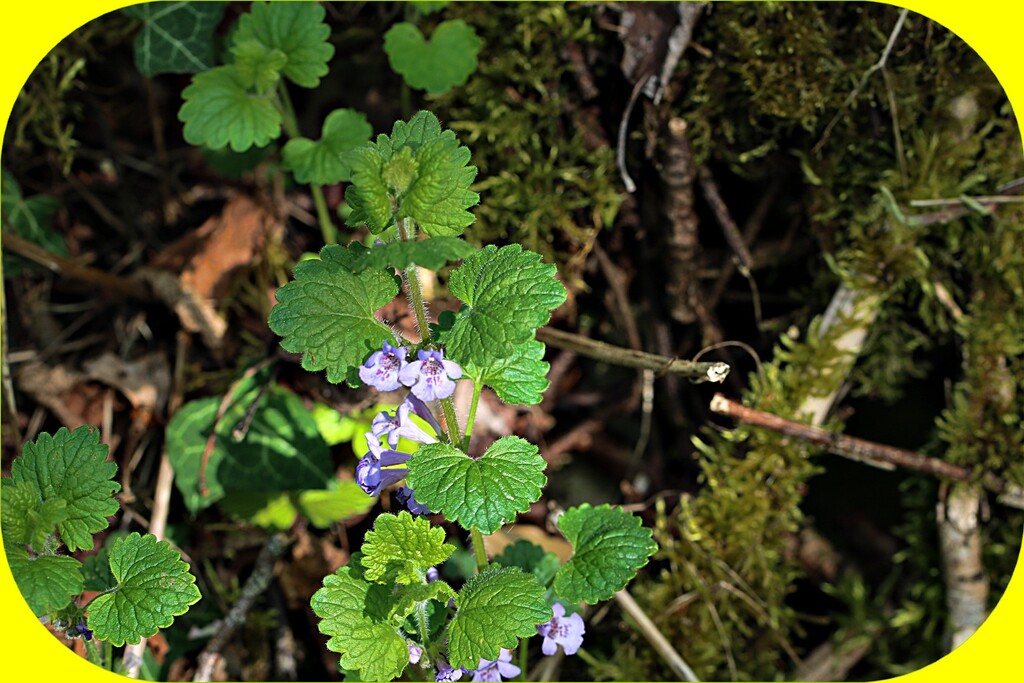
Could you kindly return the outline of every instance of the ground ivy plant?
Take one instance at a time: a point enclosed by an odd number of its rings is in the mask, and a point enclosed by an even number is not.
[[[99,441],[99,429],[86,425],[73,431],[63,428],[52,435],[45,433],[24,445],[22,455],[12,462],[10,477],[2,478],[2,534],[5,554],[15,580],[32,611],[71,638],[85,638],[89,660],[112,669],[112,647],[137,642],[168,626],[201,597],[192,574],[177,550],[150,534],[112,534],[100,550],[81,561],[67,553],[94,549],[94,535],[108,527],[108,518],[120,509],[114,495],[121,487],[113,478],[118,467],[107,459],[108,447]],[[94,641],[103,642],[102,654]]]
[[[346,193],[352,227],[365,225],[377,239],[373,246],[328,244],[315,259],[297,264],[293,280],[280,289],[268,322],[286,350],[302,354],[303,368],[326,373],[328,380],[408,393],[397,410],[380,412],[365,435],[367,451],[357,466],[356,482],[374,497],[389,489],[407,510],[379,515],[349,564],[326,578],[310,602],[331,650],[341,654],[340,669],[364,680],[390,680],[406,672],[413,678],[493,680],[526,676],[529,637],[540,636],[543,654],[576,654],[585,633],[579,605],[607,600],[624,587],[657,548],[641,519],[617,507],[581,505],[562,514],[556,524],[574,550],[567,563],[523,540],[489,560],[482,536],[495,533],[539,500],[546,482],[545,463],[536,446],[517,436],[503,436],[481,452],[469,453],[475,413],[485,384],[509,404],[537,404],[547,386],[544,346],[534,335],[567,296],[552,266],[518,245],[477,249],[459,237],[473,222],[478,195],[470,189],[476,175],[468,149],[429,112],[421,112],[344,157],[353,181]],[[441,524],[445,519],[468,532],[477,570],[459,589],[440,579],[437,568],[456,551]],[[458,260],[447,281],[451,295],[463,303],[458,311],[429,319],[416,267],[436,270]],[[405,288],[421,338],[405,338],[375,315]],[[457,382],[470,382],[473,394],[463,432],[452,401]]]

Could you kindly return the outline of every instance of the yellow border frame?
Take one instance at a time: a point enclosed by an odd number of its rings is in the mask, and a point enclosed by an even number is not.
[[[33,69],[57,43],[80,26],[101,15],[134,3],[124,0],[44,0],[39,2],[4,4],[0,16],[0,108],[4,131],[16,98]],[[954,31],[984,59],[1003,86],[1015,111],[1024,111],[1024,60],[1019,49],[1020,30],[1024,23],[1024,2],[1017,0],[913,0],[896,4],[931,18]],[[892,680],[910,683],[955,682],[1009,679],[1023,668],[1019,662],[1024,610],[1024,581],[1019,558],[1016,571],[1002,600],[976,634],[954,652],[922,670]],[[0,599],[4,608],[0,623],[5,656],[4,669],[17,680],[31,680],[37,677],[73,676],[78,683],[106,682],[124,679],[87,663],[63,646],[36,619],[18,591],[5,560],[0,563]]]

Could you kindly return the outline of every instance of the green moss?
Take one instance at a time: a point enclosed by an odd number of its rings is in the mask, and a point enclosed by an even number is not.
[[[478,69],[464,88],[456,89],[429,104],[474,152],[474,163],[481,169],[474,189],[483,195],[472,237],[482,242],[518,242],[557,263],[563,276],[575,287],[582,286],[581,271],[597,231],[613,222],[622,198],[612,148],[587,138],[588,112],[578,107],[581,99],[571,73],[572,65],[561,52],[572,41],[584,48],[608,40],[608,34],[591,25],[591,9],[552,4],[453,3],[448,10],[451,18],[462,18],[475,27],[483,42]]]

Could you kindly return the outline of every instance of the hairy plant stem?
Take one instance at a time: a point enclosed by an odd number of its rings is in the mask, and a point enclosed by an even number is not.
[[[519,649],[519,658],[518,665],[520,669],[520,673],[516,678],[517,681],[527,681],[528,679],[527,671],[528,663],[528,638],[524,638],[520,640]]]
[[[429,639],[429,631],[426,611],[425,602],[420,602],[417,606],[417,624],[421,641],[424,651],[423,656],[427,656],[430,662],[434,662],[437,654]]]
[[[317,210],[318,219],[325,244],[331,244],[337,242],[337,231],[331,219],[330,214],[321,185],[314,183],[309,183],[310,190]],[[285,85],[282,80],[278,85],[278,108],[282,116],[282,123],[286,132],[291,139],[295,139],[301,136],[299,129],[296,115]]]
[[[84,642],[87,660],[98,667],[102,667],[99,650],[94,640],[85,639]]]
[[[411,263],[403,273],[409,290],[418,329],[422,338],[428,342],[432,341],[424,302],[415,263]],[[457,418],[454,408],[454,401],[450,397],[440,401],[441,408],[444,415],[446,427],[451,445],[458,448],[461,443]],[[412,241],[415,237],[414,228],[410,218],[397,219],[396,223],[400,241]]]
[[[478,574],[483,572],[489,567],[482,533],[476,527],[470,528],[471,536],[471,540],[474,552]]]
[[[477,378],[473,380],[474,388],[473,395],[467,420],[466,428],[462,443],[462,450],[468,453],[470,444],[473,427],[475,420],[475,416],[483,384],[482,378]]]
[[[112,644],[109,640],[103,641],[103,666],[113,672],[113,648]]]

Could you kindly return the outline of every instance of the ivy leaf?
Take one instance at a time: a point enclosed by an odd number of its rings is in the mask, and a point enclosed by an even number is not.
[[[477,55],[481,46],[481,42],[474,29],[462,20],[458,19],[441,22],[433,32],[428,42],[414,24],[406,22],[397,23],[385,34],[384,45],[392,69],[403,77],[407,85],[413,88],[423,89],[432,94],[440,94],[455,86],[462,86],[477,68]]]
[[[493,443],[481,457],[474,459],[447,443],[423,444],[408,463],[409,472],[408,481],[420,503],[467,528],[476,528],[486,534],[494,533],[504,524],[513,520],[518,512],[526,512],[531,504],[539,499],[547,477],[542,473],[546,465],[536,446],[518,437],[506,436]]]
[[[312,525],[318,528],[325,529],[336,523],[364,513],[373,506],[375,499],[367,495],[358,484],[352,481],[332,481],[330,488],[323,490],[309,490],[300,492],[298,499],[299,509]]]
[[[222,418],[216,421],[221,398],[212,397],[189,402],[174,415],[167,427],[167,450],[175,475],[175,482],[182,494],[186,505],[193,512],[203,509],[228,494],[257,492],[276,493],[324,487],[333,478],[329,450],[318,433],[315,422],[299,397],[280,386],[271,386],[260,399],[259,392],[264,375],[258,374],[237,388]],[[199,490],[200,467],[209,436],[216,429],[213,449],[209,455],[206,471],[207,497],[203,497]],[[244,439],[239,443],[232,435],[233,430],[256,400],[259,401]]]
[[[567,511],[559,518],[558,527],[573,546],[573,554],[568,562],[560,568],[555,578],[554,588],[557,594],[568,601],[577,603],[583,601],[592,604],[609,599],[635,576],[638,569],[647,564],[649,558],[657,549],[650,529],[642,527],[640,518],[619,508],[613,508],[606,504],[595,508],[585,504]]]
[[[554,613],[543,597],[544,590],[532,576],[516,568],[500,568],[494,567],[468,580],[455,599],[457,611],[449,627],[449,651],[451,667],[476,667],[480,659],[497,660],[501,648],[515,648],[518,637],[528,637],[536,634],[535,626],[551,619]]]
[[[391,620],[393,601],[388,587],[370,583],[354,574],[351,567],[347,566],[324,578],[324,586],[315,593],[311,600],[311,608],[321,619],[319,630],[330,637],[327,644],[328,649],[342,654],[340,665],[343,669],[358,670],[364,680],[389,681],[403,672],[408,663],[408,649],[405,638]]]
[[[545,586],[552,580],[560,566],[560,561],[556,555],[527,540],[520,539],[515,543],[506,547],[502,553],[493,559],[496,563],[504,567],[517,567],[534,575],[540,585]]]
[[[398,515],[382,514],[377,517],[372,531],[366,534],[362,548],[363,557],[361,561],[366,579],[385,584],[395,582],[403,584],[423,582],[426,570],[445,561],[455,550],[455,546],[445,543],[445,531],[439,527],[432,527],[429,521],[422,517],[414,518],[408,511],[401,511]]]
[[[183,134],[186,141],[194,145],[204,145],[213,149],[219,149],[228,146],[235,152],[243,152],[254,146],[261,147],[280,136],[281,116],[268,94],[250,94],[244,79],[236,67],[229,65],[219,67],[197,74],[182,93],[184,101],[177,117],[184,123]]]
[[[423,145],[413,156],[416,166],[416,175],[408,190],[399,200],[399,215],[413,218],[427,235],[436,236],[444,235],[459,236],[476,218],[467,209],[479,203],[479,195],[469,189],[477,175],[477,167],[468,165],[471,155],[469,149],[461,145],[452,131],[444,131],[439,137]]]
[[[19,589],[35,616],[43,616],[67,607],[71,602],[73,596],[80,594],[83,589],[83,579],[80,562],[73,557],[49,555],[32,557],[24,547],[10,543],[5,540],[4,549],[9,567]]]
[[[304,137],[295,138],[287,142],[283,149],[284,168],[293,172],[298,182],[326,185],[350,180],[350,170],[343,157],[351,150],[367,143],[373,131],[364,114],[350,109],[338,109],[328,115],[323,125],[320,142],[316,142]]]
[[[555,277],[556,266],[541,263],[539,254],[522,250],[519,245],[509,245],[499,249],[492,244],[467,258],[461,267],[451,273],[450,292],[469,306],[460,313],[446,339],[446,347],[450,357],[460,362],[468,362],[480,368],[485,368],[513,355],[517,347],[533,339],[535,330],[548,322],[552,311],[565,301],[567,291]]]
[[[213,65],[213,32],[223,15],[227,2],[164,2],[135,5],[122,10],[127,16],[143,21],[143,26],[134,43],[135,64],[141,74],[148,77],[164,73],[195,73],[207,70]]]
[[[390,302],[398,294],[398,286],[393,276],[385,271],[366,271],[354,276],[344,265],[345,249],[337,245],[328,245],[321,250],[319,259],[312,259],[296,264],[294,280],[276,291],[278,303],[270,312],[269,327],[283,338],[281,345],[287,351],[303,353],[302,367],[310,371],[327,370],[327,380],[335,384],[345,379],[348,371],[363,362],[372,350],[379,350],[384,340],[393,340],[392,331],[374,316],[374,312]]]
[[[437,237],[416,241],[394,241],[368,248],[359,243],[349,245],[347,265],[355,274],[367,269],[382,269],[390,267],[405,270],[413,264],[434,271],[443,268],[447,263],[465,258],[478,249],[458,237]]]
[[[63,427],[52,436],[43,432],[35,442],[29,442],[24,445],[22,456],[14,460],[10,470],[15,483],[28,482],[36,487],[43,502],[60,497],[66,504],[66,516],[56,525],[68,550],[93,549],[92,535],[108,526],[107,518],[117,512],[119,505],[112,495],[121,489],[120,484],[111,480],[118,468],[113,462],[106,462],[108,446],[99,443],[99,430],[92,426],[83,426],[72,432]]]
[[[116,646],[139,642],[141,638],[155,635],[158,629],[170,626],[176,616],[183,614],[202,596],[195,584],[195,577],[189,573],[189,565],[182,560],[179,553],[167,543],[150,534],[131,533],[115,542],[109,554],[110,568],[118,586],[111,592],[98,596],[88,606],[87,624],[97,639],[107,641]]]
[[[493,389],[500,399],[508,404],[531,405],[539,404],[543,399],[542,394],[550,385],[547,376],[550,366],[544,361],[545,345],[535,339],[515,346],[512,355],[489,366],[482,372],[482,381]]]
[[[250,13],[239,18],[235,41],[257,40],[270,50],[278,50],[286,55],[287,61],[282,70],[283,74],[296,84],[308,88],[318,87],[321,78],[328,73],[328,64],[335,51],[329,41],[330,27],[324,22],[325,12],[323,7],[314,2],[269,3],[253,3]]]
[[[62,235],[52,228],[52,219],[61,205],[57,198],[41,195],[24,198],[19,185],[12,174],[5,169],[0,172],[0,214],[3,220],[3,230],[9,229],[19,236],[57,255],[67,256],[68,252]],[[10,254],[5,250],[3,254],[3,273],[5,278],[17,276],[25,269],[33,269],[41,266],[22,257]]]
[[[41,551],[46,540],[55,530],[57,525],[67,518],[67,502],[62,498],[54,498],[42,502],[38,487],[33,482],[16,482],[11,478],[3,478],[2,528],[4,540],[22,545],[27,544],[37,551]]]

